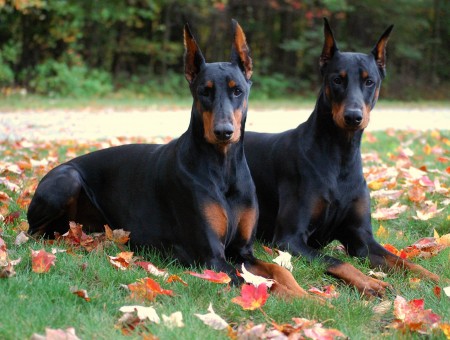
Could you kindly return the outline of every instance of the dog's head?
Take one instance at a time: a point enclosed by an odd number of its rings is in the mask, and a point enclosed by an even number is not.
[[[323,92],[324,98],[331,108],[333,119],[338,127],[347,131],[354,131],[361,130],[367,127],[370,119],[370,112],[374,107],[378,98],[381,84],[386,72],[386,47],[393,25],[389,26],[380,38],[373,49],[370,54],[346,52],[339,51],[332,31],[327,20],[324,18],[324,36],[325,40],[320,60],[320,69],[323,79]]]
[[[188,25],[186,24],[184,30],[185,58],[185,76],[189,84],[194,101],[193,114],[200,116],[192,118],[201,123],[203,136],[206,142],[218,146],[226,152],[228,145],[239,142],[244,129],[251,83],[250,79],[252,74],[252,61],[244,32],[237,22],[233,19],[232,23],[234,40],[232,46],[230,62],[206,63],[204,58]]]

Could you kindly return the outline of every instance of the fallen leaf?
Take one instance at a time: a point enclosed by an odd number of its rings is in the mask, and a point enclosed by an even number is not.
[[[188,286],[188,284],[182,279],[177,275],[170,275],[166,280],[166,282],[171,283],[175,282],[179,282],[185,286]]]
[[[446,337],[446,338],[450,340],[450,324],[448,323],[441,323],[439,326],[443,332]]]
[[[429,205],[423,209],[419,210],[416,210],[416,216],[413,216],[414,219],[419,220],[425,221],[435,217],[437,216],[437,214],[444,210],[444,208],[438,209],[437,208],[437,203],[432,203],[434,204]]]
[[[129,306],[121,306],[119,310],[124,313],[131,313],[136,312],[140,320],[144,320],[146,319],[150,320],[150,321],[158,324],[160,323],[160,319],[156,311],[153,307],[148,307],[136,305],[133,305]]]
[[[250,284],[244,284],[241,289],[241,295],[232,299],[231,301],[241,306],[245,310],[254,310],[260,308],[265,304],[267,299],[269,296],[266,284],[263,283],[256,287]]]
[[[293,266],[291,262],[292,255],[290,253],[282,251],[277,249],[278,250],[276,250],[279,255],[274,259],[272,261],[285,268],[292,272],[293,268]]]
[[[446,296],[449,297],[450,297],[450,286],[443,288],[443,290]]]
[[[225,273],[221,272],[218,273],[212,270],[205,269],[203,273],[198,273],[190,271],[188,273],[193,276],[212,282],[217,283],[223,284],[227,284],[231,282],[231,278]]]
[[[109,261],[115,268],[121,270],[127,270],[132,262],[134,252],[122,252],[118,254],[116,255],[118,256],[109,256],[108,254]]]
[[[439,286],[435,286],[433,289],[433,292],[435,296],[439,299],[440,299],[441,295],[441,288]]]
[[[104,225],[106,238],[107,239],[114,242],[114,243],[122,245],[123,244],[125,244],[129,241],[130,237],[129,239],[130,232],[126,231],[122,229],[116,229],[112,230],[108,225]]]
[[[77,287],[72,287],[70,290],[72,293],[85,300],[85,301],[90,302],[91,299],[89,297],[87,291],[82,289],[78,289]]]
[[[346,337],[343,333],[336,329],[329,329],[323,328],[322,324],[318,323],[311,328],[305,329],[303,331],[306,336],[312,339],[318,340],[333,339],[338,338],[336,337],[346,338]]]
[[[334,285],[328,285],[323,287],[321,288],[323,289],[319,289],[315,287],[311,287],[308,291],[312,293],[320,296],[326,298],[335,298],[339,296],[339,294],[336,290]]]
[[[405,205],[402,205],[398,202],[388,208],[377,208],[375,212],[372,213],[372,218],[379,220],[388,220],[397,219],[399,215],[407,210],[409,208]]]
[[[372,270],[371,269],[368,273],[368,276],[373,277],[379,279],[383,279],[387,277],[387,274],[383,272],[380,271],[376,272]]]
[[[131,298],[141,300],[143,299],[153,301],[157,295],[165,295],[174,296],[173,291],[169,290],[162,289],[160,285],[156,282],[150,278],[146,277],[147,278],[140,279],[135,283],[129,284],[127,285],[131,293]]]
[[[262,245],[263,250],[267,253],[271,255],[273,255],[273,250],[269,247]]]
[[[70,327],[65,330],[59,329],[54,329],[46,328],[45,331],[45,335],[34,334],[32,335],[30,340],[79,340],[81,339],[77,337],[75,333],[75,329],[71,327]]]
[[[165,279],[169,276],[168,272],[164,270],[162,270],[153,265],[152,263],[143,261],[139,261],[134,263],[139,266],[151,274],[158,277],[162,277]]]
[[[29,239],[23,231],[21,231],[16,237],[14,244],[18,246],[23,244],[27,242]]]
[[[245,267],[243,263],[241,267],[242,269],[242,273],[240,273],[240,275],[244,280],[245,282],[253,285],[257,287],[262,284],[265,284],[270,289],[275,282],[273,279],[267,279],[263,277],[250,273]]]
[[[398,295],[394,301],[394,312],[395,320],[387,327],[398,329],[404,332],[409,331],[417,332],[423,334],[428,334],[439,325],[440,317],[429,309],[425,310],[424,307],[424,299],[417,299],[409,301]]]
[[[196,316],[201,320],[203,321],[203,323],[212,328],[216,330],[222,330],[228,328],[229,326],[227,322],[214,312],[212,305],[212,303],[209,304],[208,311],[210,313],[204,314],[193,314]]]
[[[380,225],[376,233],[376,236],[380,238],[387,238],[389,236],[389,232],[383,227],[384,226],[380,224]]]
[[[173,313],[169,316],[166,316],[164,313],[162,316],[163,321],[166,326],[170,328],[179,328],[184,327],[183,319],[181,311],[178,311]]]
[[[56,256],[50,253],[47,253],[44,249],[38,250],[40,251],[31,250],[32,264],[32,271],[36,273],[44,273],[49,271],[50,267],[55,265],[56,257]]]

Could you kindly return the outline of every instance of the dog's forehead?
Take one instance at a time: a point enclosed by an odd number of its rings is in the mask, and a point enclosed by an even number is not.
[[[202,70],[203,76],[204,81],[211,81],[215,83],[219,82],[222,83],[226,82],[227,83],[232,80],[236,83],[247,83],[244,76],[242,72],[237,65],[229,62],[217,62],[213,63],[206,63]]]
[[[349,72],[356,71],[354,72],[359,72],[363,70],[370,73],[377,73],[377,67],[374,56],[370,54],[359,53],[351,52],[338,52],[332,60],[329,66],[331,72],[340,72],[344,71]]]

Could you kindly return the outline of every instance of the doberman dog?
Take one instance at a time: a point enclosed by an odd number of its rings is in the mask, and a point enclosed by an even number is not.
[[[108,148],[75,158],[51,170],[40,182],[28,210],[30,233],[52,237],[55,232],[65,232],[70,221],[75,221],[94,231],[103,230],[103,225],[107,224],[113,228],[123,228],[131,232],[130,246],[150,246],[172,254],[184,265],[200,264],[228,273],[235,284],[242,280],[236,273],[236,268],[227,261],[233,261],[236,266],[243,263],[250,272],[276,280],[275,291],[284,296],[302,297],[308,295],[297,283],[289,271],[275,264],[264,262],[255,258],[253,248],[258,210],[255,189],[244,155],[243,141],[249,94],[251,85],[252,61],[244,32],[237,22],[233,20],[234,41],[232,45],[231,62],[206,63],[187,23],[184,29],[185,60],[185,74],[193,99],[190,123],[187,131],[178,138],[165,145],[149,144],[134,144]]]
[[[369,191],[363,175],[360,148],[363,131],[368,125],[371,111],[377,101],[382,80],[385,76],[386,54],[386,45],[393,26],[389,27],[382,35],[370,54],[343,52],[339,51],[328,21],[324,18],[324,45],[320,60],[320,67],[323,83],[315,108],[308,120],[294,129],[277,134],[246,132],[245,151],[248,163],[256,188],[260,211],[257,229],[259,237],[295,254],[305,256],[308,260],[323,259],[327,267],[327,272],[354,286],[367,296],[382,295],[389,284],[367,276],[351,265],[330,256],[323,256],[320,249],[334,240],[340,241],[350,256],[368,257],[372,266],[376,267],[409,269],[435,281],[439,280],[438,276],[417,265],[396,256],[385,249],[374,239],[371,223]]]

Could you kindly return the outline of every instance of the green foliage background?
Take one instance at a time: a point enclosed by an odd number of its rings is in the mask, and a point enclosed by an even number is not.
[[[231,18],[236,18],[244,28],[251,47],[255,66],[254,79],[254,97],[267,98],[314,95],[317,91],[318,69],[317,63],[323,40],[322,17],[329,17],[341,50],[369,51],[388,24],[396,24],[388,49],[388,77],[383,90],[383,96],[398,99],[445,99],[449,89],[450,67],[448,63],[450,27],[447,22],[450,12],[450,2],[446,0],[260,0],[116,0],[104,1],[82,0],[0,0],[0,86],[7,95],[17,88],[54,97],[102,96],[113,91],[137,93],[149,96],[189,96],[183,74],[183,60],[182,28],[185,22],[190,22],[208,61],[227,60],[229,56]]]

